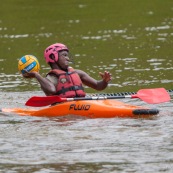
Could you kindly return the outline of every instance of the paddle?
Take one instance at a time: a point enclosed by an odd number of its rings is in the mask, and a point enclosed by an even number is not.
[[[118,96],[112,96],[94,97],[86,97],[68,98],[62,98],[58,96],[34,96],[29,99],[25,104],[27,106],[39,107],[46,106],[50,105],[57,102],[57,103],[70,101],[87,100],[96,100],[113,99],[131,98],[138,98],[148,103],[153,104],[165,102],[170,101],[170,97],[166,90],[163,88],[157,88],[153,89],[142,89],[137,92],[138,93],[134,95]]]

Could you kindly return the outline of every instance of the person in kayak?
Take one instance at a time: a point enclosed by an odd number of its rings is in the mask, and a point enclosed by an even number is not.
[[[90,76],[85,72],[81,70],[75,69],[69,66],[70,60],[69,54],[69,50],[66,45],[65,45],[61,43],[56,43],[47,47],[44,52],[44,56],[46,61],[50,66],[51,67],[51,71],[47,74],[45,78],[41,76],[38,72],[26,72],[23,76],[26,78],[36,78],[40,84],[41,88],[43,91],[47,96],[52,95],[58,95],[58,96],[67,98],[74,97],[84,97],[85,95],[83,84],[88,86],[98,91],[103,90],[107,87],[109,82],[111,79],[111,75],[110,73],[106,71],[103,73],[99,73],[102,79],[103,80],[96,80]]]

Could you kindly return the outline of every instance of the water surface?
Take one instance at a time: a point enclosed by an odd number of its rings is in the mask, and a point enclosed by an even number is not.
[[[111,93],[130,91],[137,91],[143,88],[156,88],[163,87],[167,89],[173,89],[172,84],[173,80],[172,76],[173,34],[173,2],[170,0],[147,0],[143,1],[133,0],[121,0],[123,1],[111,0],[106,1],[101,0],[89,1],[84,0],[44,1],[46,0],[38,1],[7,0],[1,3],[0,12],[0,39],[1,43],[0,50],[0,108],[12,108],[16,107],[27,108],[23,105],[32,95],[43,95],[35,79],[23,79],[17,69],[17,63],[19,58],[27,54],[34,54],[39,60],[41,65],[41,69],[40,73],[44,76],[49,70],[49,66],[45,63],[43,56],[44,49],[49,45],[56,42],[60,42],[67,44],[73,56],[74,62],[73,67],[81,69],[85,71],[93,77],[100,80],[99,72],[107,70],[112,73],[113,79],[106,90],[100,92]],[[172,149],[173,151],[172,128],[173,115],[172,108],[172,102],[153,105],[149,105],[139,100],[129,100],[123,99],[122,101],[130,104],[146,106],[153,108],[158,108],[160,111],[159,115],[150,119],[121,119],[117,118],[107,119],[83,119],[75,117],[55,118],[42,118],[0,113],[0,168],[1,172],[35,172],[39,173],[52,172],[76,173],[80,172],[84,173],[93,172],[105,173],[124,172],[172,172],[173,166],[173,162]],[[86,93],[101,93],[86,87]]]

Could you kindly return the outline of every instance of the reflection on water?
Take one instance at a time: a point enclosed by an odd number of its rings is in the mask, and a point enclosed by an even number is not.
[[[41,33],[37,35],[33,34],[29,34],[17,35],[10,35],[6,34],[4,35],[0,35],[0,38],[7,38],[12,39],[15,38],[13,39],[25,38],[29,37],[33,38],[31,37],[35,38],[44,37],[48,37],[52,36],[52,33]]]

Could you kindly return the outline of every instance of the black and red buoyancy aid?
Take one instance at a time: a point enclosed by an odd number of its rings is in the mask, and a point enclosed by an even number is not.
[[[61,97],[65,98],[76,97],[84,97],[86,95],[84,91],[84,89],[82,85],[82,82],[79,76],[75,70],[71,67],[69,67],[67,72],[66,72],[62,70],[56,69],[52,70],[47,74],[55,74],[58,78],[58,83],[56,87],[57,91],[57,93],[55,93]]]

